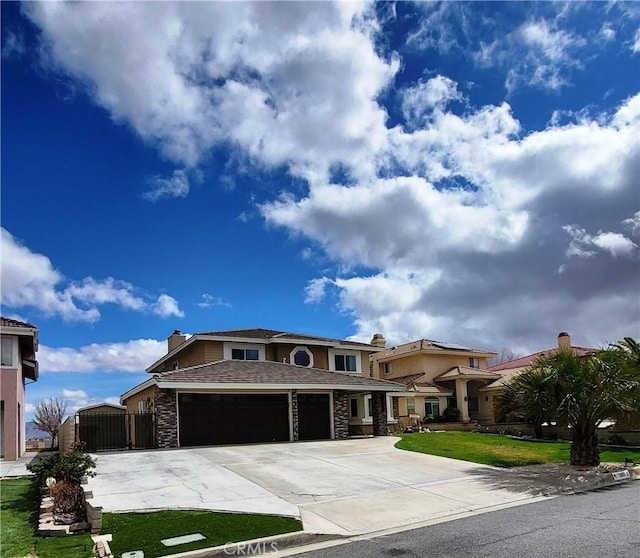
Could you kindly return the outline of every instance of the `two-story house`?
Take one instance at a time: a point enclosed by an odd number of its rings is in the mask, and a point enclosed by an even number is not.
[[[487,362],[497,354],[494,352],[426,339],[421,339],[373,353],[370,357],[373,378],[390,380],[406,386],[403,392],[388,393],[388,421],[391,422],[412,417],[421,422],[426,417],[438,418],[447,407],[458,407],[461,421],[491,419],[493,411],[493,402],[491,394],[485,394],[480,391],[482,387],[499,379],[501,374],[487,370]]]
[[[265,329],[244,329],[240,330],[203,332],[187,337],[176,330],[168,339],[167,354],[146,369],[153,377],[123,394],[120,401],[130,412],[155,412],[158,446],[174,447],[256,442],[344,438],[348,436],[350,419],[355,412],[360,423],[369,427],[372,434],[386,434],[386,394],[404,387],[387,379],[370,379],[369,355],[384,349],[384,343],[369,344]]]
[[[25,453],[25,385],[27,380],[34,381],[38,380],[38,363],[36,359],[36,353],[38,349],[38,329],[31,324],[1,316],[0,321],[1,347],[0,370],[0,445],[1,457],[6,460],[16,460]]]

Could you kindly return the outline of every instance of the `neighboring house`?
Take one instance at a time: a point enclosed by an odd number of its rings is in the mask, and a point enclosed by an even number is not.
[[[24,454],[26,449],[25,420],[25,385],[27,380],[34,381],[38,380],[38,363],[36,359],[36,353],[38,349],[38,329],[31,324],[7,318],[1,316],[0,321],[1,347],[0,408],[0,445],[1,457],[6,460],[16,460]]]
[[[378,335],[370,344],[264,329],[244,329],[198,333],[188,338],[177,331],[168,337],[168,353],[146,369],[154,376],[122,395],[121,401],[129,413],[155,412],[158,447],[174,447],[257,442],[344,438],[350,435],[350,415],[356,410],[358,426],[367,426],[373,434],[386,434],[386,393],[400,390],[404,387],[391,381],[369,378],[369,355],[384,349],[384,340]]]
[[[447,407],[457,407],[460,411],[460,418],[464,423],[473,420],[487,420],[492,417],[493,405],[491,398],[480,391],[482,387],[499,379],[500,375],[487,369],[487,362],[497,354],[486,350],[464,347],[460,345],[424,339],[421,339],[374,353],[370,356],[372,369],[372,377],[389,380],[403,384],[405,388],[402,393],[389,393],[392,403],[388,409],[388,422],[401,420],[405,423],[414,419],[421,422],[427,417],[436,420]]]
[[[560,350],[570,350],[576,355],[581,356],[589,354],[597,349],[575,346],[572,345],[570,335],[566,332],[560,332],[556,341],[558,346],[534,353],[506,362],[494,365],[488,368],[488,371],[499,374],[500,378],[494,382],[481,388],[479,391],[492,401],[506,383],[532,365],[539,359],[545,357],[552,356]],[[493,413],[493,405],[492,407],[491,422],[495,422],[496,417]]]

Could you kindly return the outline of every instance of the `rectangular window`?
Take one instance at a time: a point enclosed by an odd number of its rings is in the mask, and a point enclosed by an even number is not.
[[[371,417],[373,413],[372,412],[372,399],[370,396],[367,400],[368,414],[369,417]]]
[[[408,398],[407,401],[407,413],[410,415],[415,414],[415,398]]]
[[[392,363],[388,362],[390,363],[384,363],[385,373],[386,374],[391,374],[392,372]]]
[[[479,368],[479,362],[478,358],[472,357],[470,358],[469,359],[469,367],[474,368]]]
[[[350,401],[350,415],[352,418],[356,418],[359,416],[358,413],[358,403],[357,398],[351,398]]]
[[[241,348],[232,348],[231,353],[231,358],[234,360],[259,360],[259,350],[257,349],[249,348],[245,349]]]
[[[335,355],[335,371],[352,372],[357,372],[356,359],[356,355]]]
[[[430,398],[425,400],[425,416],[432,415],[435,417],[440,414],[439,407],[439,400],[436,398]]]
[[[1,337],[1,365],[6,366],[14,366],[13,351],[13,338],[9,337]]]

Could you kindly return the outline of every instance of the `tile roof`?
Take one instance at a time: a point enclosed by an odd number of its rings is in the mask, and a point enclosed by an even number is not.
[[[506,362],[494,365],[488,368],[489,371],[496,372],[503,370],[508,370],[516,368],[522,368],[530,366],[536,362],[540,358],[554,355],[560,350],[556,347],[528,355]],[[571,348],[574,353],[579,356],[583,356],[592,352],[596,349],[573,346]]]
[[[280,362],[262,361],[224,360],[211,363],[166,372],[156,375],[158,383],[191,383],[214,384],[250,384],[307,385],[326,385],[329,389],[333,386],[351,386],[355,388],[386,388],[390,391],[399,391],[404,389],[403,385],[391,381],[383,380],[313,368],[308,368]]]
[[[435,377],[434,379],[439,381],[453,379],[461,377],[484,379],[499,379],[501,374],[486,370],[459,365],[453,367],[441,374]]]
[[[37,327],[29,323],[9,318],[0,317],[0,326],[9,327],[19,327],[37,329]]]
[[[371,348],[371,344],[352,341],[317,336],[260,328],[253,328],[249,329],[227,330],[199,332],[195,335],[219,337],[242,338],[272,340],[282,338],[286,339],[307,340],[323,342],[334,344],[346,344]]]

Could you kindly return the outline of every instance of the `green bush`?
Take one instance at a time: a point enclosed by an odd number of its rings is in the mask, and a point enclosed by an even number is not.
[[[612,434],[607,438],[606,443],[612,445],[627,446],[628,444],[626,440],[621,436],[617,434]]]
[[[447,407],[443,413],[443,418],[448,422],[456,422],[460,420],[461,415],[460,410],[456,407]]]
[[[40,485],[43,485],[48,477],[52,477],[59,481],[65,481],[77,484],[81,484],[81,479],[85,476],[96,476],[92,470],[96,465],[95,460],[89,455],[85,453],[83,444],[74,444],[69,453],[56,453],[38,460],[27,465],[27,469],[35,475]]]
[[[432,423],[437,423],[444,422],[444,418],[440,415],[430,414],[424,417],[423,421],[425,424]]]

